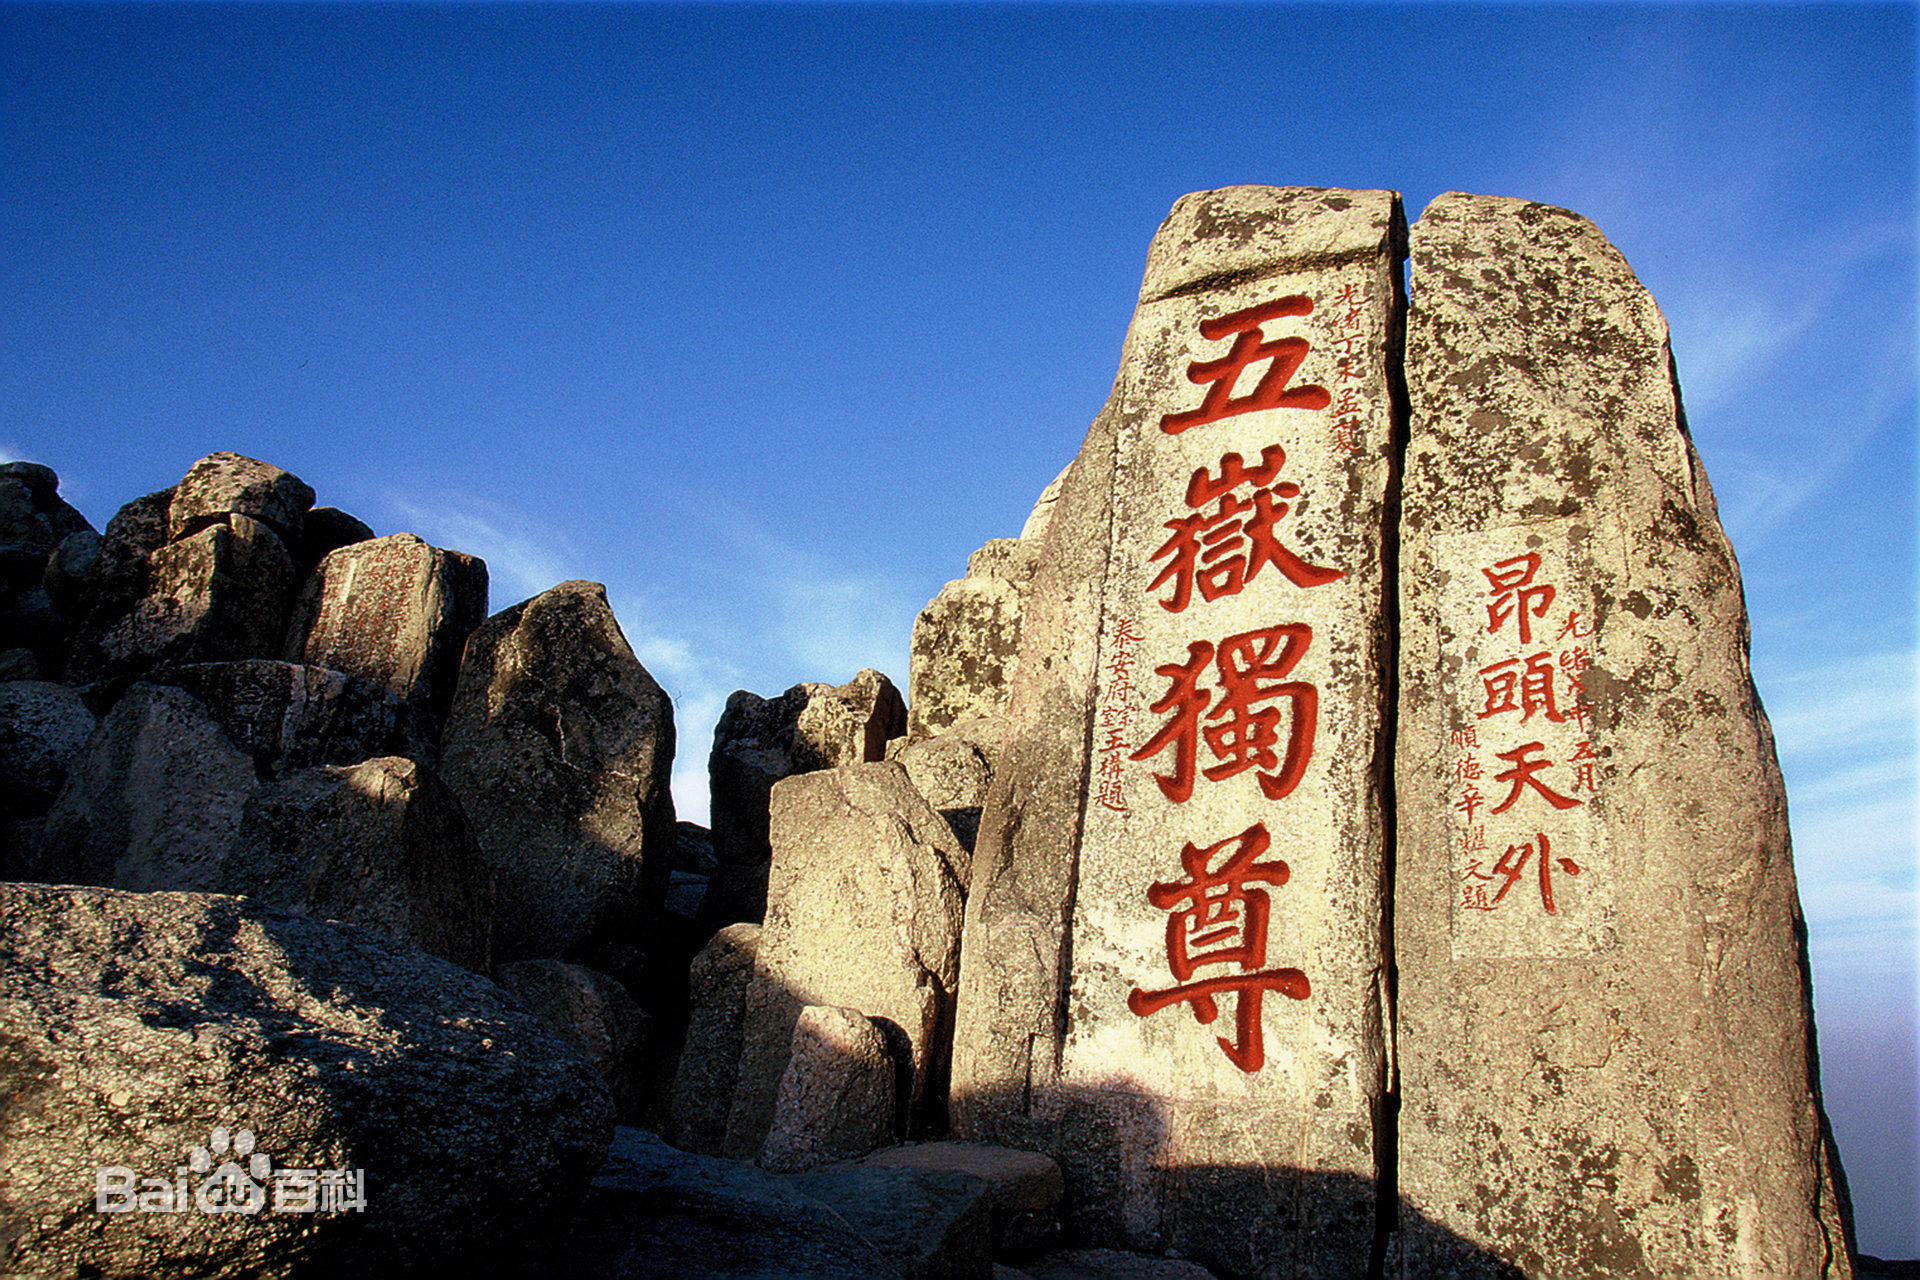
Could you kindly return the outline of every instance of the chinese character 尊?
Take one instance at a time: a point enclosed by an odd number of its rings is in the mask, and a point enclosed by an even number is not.
[[[1167,966],[1180,985],[1152,993],[1136,987],[1129,994],[1128,1007],[1142,1018],[1176,1003],[1189,1003],[1197,1021],[1206,1026],[1217,1020],[1219,995],[1235,995],[1235,1038],[1216,1037],[1227,1058],[1245,1073],[1257,1072],[1264,1064],[1260,1001],[1268,990],[1302,1001],[1310,994],[1310,982],[1299,968],[1265,969],[1270,908],[1269,895],[1256,882],[1276,887],[1286,884],[1290,871],[1285,861],[1257,861],[1269,849],[1270,837],[1264,823],[1256,823],[1242,832],[1205,847],[1187,843],[1180,854],[1186,880],[1153,883],[1147,890],[1148,901],[1169,914],[1165,935]],[[1231,965],[1236,971],[1194,979],[1202,966]],[[1208,864],[1228,846],[1234,846],[1216,870]]]

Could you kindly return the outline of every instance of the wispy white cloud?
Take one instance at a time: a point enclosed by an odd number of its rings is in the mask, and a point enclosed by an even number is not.
[[[494,609],[530,598],[573,576],[573,555],[566,536],[528,516],[494,504],[470,500],[430,505],[391,491],[383,495],[384,502],[400,523],[432,544],[480,556],[487,564]]]
[[[1885,651],[1850,659],[1824,660],[1800,669],[1770,673],[1762,690],[1780,754],[1787,760],[1822,753],[1898,752],[1911,761],[1916,744],[1916,728],[1920,723],[1920,701],[1916,701],[1916,655],[1909,651]]]

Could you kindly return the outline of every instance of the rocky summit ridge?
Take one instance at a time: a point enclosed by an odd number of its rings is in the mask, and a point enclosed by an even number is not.
[[[480,558],[368,527],[271,463],[217,452],[93,530],[38,463],[0,465],[0,1273],[31,1277],[399,1274],[1096,1278],[1849,1276],[1893,1273],[1852,1255],[1846,1188],[1824,1119],[1782,784],[1749,670],[1739,575],[1686,427],[1660,313],[1615,249],[1577,214],[1516,200],[1444,195],[1410,229],[1393,192],[1241,187],[1184,196],[1155,236],[1112,396],[1017,538],[989,541],[914,622],[906,696],[882,673],[730,698],[711,740],[712,829],[676,822],[667,783],[677,742],[671,699],[636,658],[595,582],[567,582],[492,614]]]

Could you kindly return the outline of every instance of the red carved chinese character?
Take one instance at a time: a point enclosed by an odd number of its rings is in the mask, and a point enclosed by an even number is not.
[[[1298,969],[1264,969],[1270,907],[1268,893],[1251,886],[1256,880],[1279,888],[1291,874],[1285,861],[1257,862],[1271,842],[1265,825],[1258,822],[1241,833],[1204,847],[1186,843],[1180,857],[1186,880],[1152,884],[1146,893],[1151,904],[1170,913],[1165,936],[1168,967],[1181,985],[1156,993],[1133,988],[1127,1005],[1142,1018],[1176,1003],[1189,1003],[1198,1022],[1209,1025],[1218,1017],[1217,995],[1236,995],[1235,1040],[1216,1037],[1230,1061],[1247,1073],[1257,1072],[1264,1063],[1260,1005],[1263,994],[1270,990],[1301,1001],[1311,993],[1307,976]],[[1194,980],[1202,965],[1235,965],[1240,971]],[[1209,868],[1210,860],[1229,845],[1236,846],[1216,871]]]
[[[1228,354],[1219,360],[1193,363],[1186,374],[1192,383],[1211,384],[1198,408],[1163,416],[1161,430],[1170,434],[1246,412],[1276,408],[1325,409],[1332,399],[1324,387],[1309,384],[1291,388],[1287,385],[1311,347],[1305,338],[1291,337],[1266,341],[1260,326],[1270,320],[1312,313],[1312,301],[1304,295],[1294,295],[1201,322],[1201,336],[1211,341],[1238,334]],[[1266,373],[1250,393],[1234,399],[1232,391],[1241,371],[1262,360],[1272,361]]]
[[[1525,553],[1480,570],[1491,585],[1492,602],[1486,605],[1489,622],[1488,634],[1496,634],[1507,617],[1516,617],[1521,643],[1531,643],[1530,618],[1542,617],[1551,605],[1555,592],[1551,585],[1530,585],[1542,561],[1536,553]]]
[[[1461,797],[1453,807],[1465,813],[1467,824],[1471,825],[1475,811],[1484,801],[1484,797],[1477,787],[1469,783],[1463,790]]]
[[[1220,458],[1220,476],[1212,476],[1204,466],[1193,473],[1186,491],[1186,504],[1198,513],[1164,523],[1174,533],[1149,559],[1170,558],[1167,567],[1148,585],[1149,592],[1172,580],[1172,593],[1159,602],[1168,612],[1181,612],[1187,607],[1195,581],[1207,602],[1238,593],[1269,564],[1298,587],[1315,587],[1344,578],[1344,571],[1312,566],[1280,544],[1274,532],[1277,521],[1291,509],[1287,500],[1300,494],[1298,485],[1272,482],[1286,459],[1281,445],[1263,448],[1260,464],[1247,469],[1240,454],[1231,451]],[[1244,484],[1256,487],[1248,498],[1234,497],[1230,491]],[[1217,499],[1219,506],[1211,511],[1202,510]]]
[[[1492,898],[1489,907],[1500,902],[1518,879],[1531,857],[1536,863],[1542,905],[1547,914],[1557,914],[1552,885],[1552,871],[1556,862],[1567,875],[1578,876],[1582,870],[1571,858],[1552,858],[1547,835],[1536,832],[1537,859],[1535,841],[1509,846],[1493,869],[1495,876],[1504,877],[1504,882]]]
[[[1523,670],[1520,659],[1508,659],[1481,669],[1480,673],[1486,696],[1486,706],[1476,715],[1483,719],[1502,712],[1520,711],[1523,723],[1537,710],[1544,710],[1547,720],[1558,723],[1566,718],[1556,707],[1554,689],[1556,673],[1550,653],[1543,651],[1526,658]]]
[[[1490,814],[1498,814],[1512,806],[1526,787],[1534,788],[1554,809],[1563,810],[1583,804],[1581,800],[1561,795],[1553,791],[1533,775],[1552,765],[1550,760],[1535,760],[1527,758],[1533,753],[1545,751],[1544,744],[1540,742],[1530,742],[1508,752],[1495,753],[1499,759],[1510,761],[1514,767],[1495,776],[1496,780],[1510,782],[1511,788],[1506,798],[1499,804],[1490,809]]]
[[[1562,624],[1557,633],[1556,639],[1571,637],[1582,639],[1590,637],[1594,634],[1595,628],[1591,625],[1582,625],[1579,621],[1579,611],[1569,611],[1566,623]]]
[[[1169,680],[1169,691],[1149,706],[1154,712],[1171,713],[1166,724],[1129,758],[1142,762],[1172,747],[1175,765],[1171,775],[1153,775],[1166,796],[1177,803],[1191,798],[1199,743],[1203,740],[1218,763],[1201,771],[1209,781],[1220,781],[1257,766],[1260,789],[1270,800],[1282,799],[1297,786],[1311,757],[1317,717],[1317,689],[1311,683],[1285,680],[1311,643],[1312,632],[1309,624],[1285,624],[1227,637],[1217,647],[1203,640],[1189,644],[1187,663],[1161,665],[1154,670]],[[1289,698],[1293,704],[1284,754],[1278,753],[1280,711],[1266,704]],[[1219,701],[1199,685],[1210,661],[1217,661]]]

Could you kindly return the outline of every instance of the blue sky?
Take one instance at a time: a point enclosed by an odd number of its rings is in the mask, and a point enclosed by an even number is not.
[[[47,462],[95,525],[217,448],[284,465],[383,533],[406,529],[488,559],[497,609],[571,576],[604,581],[635,651],[676,700],[682,816],[704,819],[704,752],[724,696],[879,667],[904,687],[911,618],[986,538],[1013,535],[1106,396],[1151,234],[1180,193],[1245,182],[1397,189],[1412,216],[1447,189],[1526,197],[1585,213],[1624,251],[1667,315],[1691,423],[1746,577],[1757,679],[1779,739],[1813,957],[1827,1088],[1868,1251],[1916,1257],[1916,1036],[1915,13],[1909,6],[428,6],[0,6],[0,452]]]

